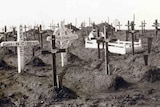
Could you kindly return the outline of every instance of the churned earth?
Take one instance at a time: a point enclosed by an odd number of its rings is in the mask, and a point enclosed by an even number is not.
[[[26,65],[23,73],[18,74],[17,69],[17,56],[14,46],[6,49],[1,47],[0,52],[0,107],[159,107],[160,105],[160,87],[159,89],[160,81],[160,39],[156,39],[154,35],[153,37],[151,53],[148,55],[147,41],[147,37],[148,37],[155,32],[151,31],[147,31],[145,36],[140,36],[141,32],[137,33],[137,38],[141,38],[142,40],[144,51],[140,53],[132,54],[121,55],[109,53],[110,66],[111,75],[106,75],[104,71],[104,49],[101,50],[101,60],[98,59],[98,54],[97,49],[86,49],[84,46],[84,39],[88,34],[92,28],[83,28],[82,30],[75,32],[78,34],[79,38],[72,43],[69,47],[67,51],[68,62],[63,68],[61,67],[60,54],[57,54],[56,63],[57,61],[57,71],[60,76],[60,80],[63,84],[62,89],[58,90],[54,90],[53,86],[52,67],[52,58],[50,54],[42,54],[41,51],[40,45],[34,47],[35,49],[35,56],[33,56],[32,47],[25,47],[25,63]],[[53,33],[50,31],[48,31],[43,34],[43,50],[50,50],[50,43],[46,41],[46,37]],[[124,41],[125,35],[125,31],[123,31],[113,34],[118,38]],[[38,39],[37,34],[34,38],[32,30],[28,32],[27,40],[31,40]],[[145,65],[144,58],[147,54],[148,58],[148,66]],[[130,35],[129,37],[130,41],[131,39]],[[9,40],[12,40],[11,36]]]

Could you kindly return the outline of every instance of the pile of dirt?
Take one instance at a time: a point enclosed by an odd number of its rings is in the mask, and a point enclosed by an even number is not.
[[[10,55],[14,54],[14,53],[11,49],[3,47],[5,48],[1,49],[0,54],[1,52],[1,56]]]
[[[111,83],[109,88],[107,89],[110,91],[116,91],[120,89],[121,88],[127,88],[129,85],[129,83],[124,80],[121,76],[113,76],[111,79]]]
[[[38,57],[32,57],[30,61],[30,62],[27,63],[27,65],[38,66],[38,67],[45,66],[47,65],[43,62],[43,60]]]
[[[53,94],[53,97],[54,101],[59,101],[63,100],[76,99],[78,97],[76,93],[72,90],[64,86],[63,87],[58,89],[59,88],[55,89],[55,90]]]
[[[144,81],[152,83],[160,80],[160,68],[159,68],[153,67],[155,68],[152,68],[145,72],[142,78],[142,81]]]
[[[13,68],[14,67],[12,67],[6,63],[3,59],[0,59],[0,70],[4,70],[5,68],[5,70]]]

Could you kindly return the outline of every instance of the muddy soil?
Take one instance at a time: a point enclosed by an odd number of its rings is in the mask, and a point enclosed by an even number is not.
[[[25,47],[25,63],[26,65],[23,73],[18,74],[17,69],[17,56],[15,48],[7,48],[7,50],[1,48],[0,55],[1,60],[0,61],[0,107],[156,107],[160,106],[160,87],[159,89],[160,81],[160,49],[159,42],[160,44],[160,39],[153,38],[152,48],[150,54],[148,54],[147,45],[147,38],[145,38],[154,32],[152,31],[146,32],[146,36],[144,37],[140,36],[141,31],[137,34],[137,38],[142,38],[142,40],[144,51],[140,53],[136,53],[135,55],[129,54],[125,55],[109,54],[111,75],[106,75],[104,71],[104,50],[101,50],[101,58],[99,61],[96,49],[85,49],[84,44],[84,38],[90,30],[89,28],[75,32],[78,34],[79,38],[72,43],[68,50],[68,61],[63,68],[61,67],[60,54],[57,54],[56,63],[57,61],[57,72],[60,76],[63,86],[60,90],[56,90],[53,88],[52,65],[51,54],[41,54],[42,49],[38,48],[40,44],[36,49],[34,58],[32,55],[32,47]],[[46,36],[52,33],[48,30],[47,33],[43,35],[43,50],[50,50],[50,43],[46,41]],[[125,31],[121,31],[121,33],[115,33],[115,37],[116,36],[121,39],[125,39]],[[37,35],[34,37],[31,32],[28,35],[28,40],[38,39]],[[144,55],[148,55],[148,66],[145,65],[144,59]]]

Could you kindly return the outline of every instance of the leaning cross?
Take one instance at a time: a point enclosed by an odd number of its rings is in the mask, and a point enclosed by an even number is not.
[[[18,62],[18,73],[22,73],[21,72],[24,68],[24,46],[33,46],[39,44],[39,42],[37,41],[24,41],[23,30],[23,28],[21,24],[17,30],[18,30],[17,33],[17,41],[9,41],[3,42],[2,41],[1,46],[8,47],[13,46],[17,47]]]

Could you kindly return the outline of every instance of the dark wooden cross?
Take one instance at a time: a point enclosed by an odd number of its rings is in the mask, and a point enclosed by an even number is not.
[[[42,34],[43,36],[42,26],[40,24],[39,29],[39,35],[40,33],[39,37],[40,36],[39,40],[41,47],[42,51],[43,49],[43,39]]]
[[[131,29],[130,33],[132,34],[132,53],[134,56],[134,37],[135,31],[134,27],[135,25],[133,20],[131,23]]]
[[[109,69],[109,57],[108,44],[109,41],[108,36],[108,29],[105,25],[104,28],[104,32],[105,38],[104,36],[105,48],[105,74],[110,75],[108,74],[112,74],[111,73]]]
[[[60,53],[65,52],[67,51],[64,49],[57,49],[55,45],[56,44],[55,35],[52,35],[51,46],[51,52],[49,52],[52,56],[52,64],[53,78],[53,84],[54,88],[61,88],[61,83],[59,83],[59,79],[57,78],[58,74],[57,76],[56,63],[56,53]]]
[[[126,37],[126,41],[128,41],[129,34],[130,28],[131,24],[130,26],[130,22],[129,19],[127,25],[124,26],[127,26]]]
[[[7,41],[7,26],[5,26],[4,29],[4,41]]]
[[[151,26],[155,27],[155,30],[156,38],[157,40],[158,30],[159,24],[157,19],[156,18],[154,25]]]

